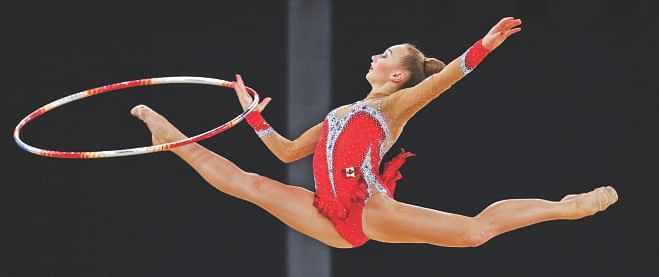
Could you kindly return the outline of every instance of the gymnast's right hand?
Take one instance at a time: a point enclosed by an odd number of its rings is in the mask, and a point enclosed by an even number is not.
[[[246,89],[243,81],[240,75],[236,73],[236,80],[235,84],[234,89],[242,107],[245,112],[253,100],[252,96],[248,93]],[[255,107],[254,111],[258,112],[262,112],[272,99],[270,97],[266,97]]]

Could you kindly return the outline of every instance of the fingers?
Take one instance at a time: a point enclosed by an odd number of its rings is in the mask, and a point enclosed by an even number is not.
[[[244,83],[242,79],[241,75],[237,74],[235,75],[236,77],[237,83],[244,88]]]
[[[244,108],[245,108],[251,103],[252,99],[248,93],[247,92],[243,82],[242,77],[238,74],[236,74],[236,80],[234,83],[234,87],[233,87],[235,91],[239,101],[243,107]]]
[[[506,37],[506,38],[512,35],[513,34],[518,32],[521,31],[521,28],[515,28],[502,32],[502,35]]]
[[[483,38],[482,44],[485,48],[489,50],[493,50],[499,46],[504,41],[510,36],[516,33],[522,31],[520,26],[523,20],[512,17],[503,17]]]
[[[269,97],[266,98],[262,100],[257,107],[257,110],[260,112],[264,110],[266,106],[270,103],[272,99]]]
[[[236,81],[234,86],[234,90],[235,90],[240,102],[243,109],[247,109],[254,99],[253,99],[252,95],[248,93],[241,76],[238,74],[236,74]],[[262,111],[270,102],[273,98],[267,97],[260,102],[255,109],[258,111]]]
[[[495,32],[503,32],[520,25],[521,23],[521,19],[516,19],[513,17],[504,17],[506,18],[502,18],[491,30],[490,33]]]
[[[507,21],[504,25],[504,30],[508,30],[515,27],[519,26],[521,23],[521,19],[514,19]]]
[[[502,25],[509,21],[513,19],[513,17],[505,17],[501,19],[500,20],[497,24],[494,25],[497,26],[504,26]]]
[[[236,74],[236,80],[234,88],[238,92],[242,92],[246,93],[246,89],[243,81],[240,75],[238,74]]]

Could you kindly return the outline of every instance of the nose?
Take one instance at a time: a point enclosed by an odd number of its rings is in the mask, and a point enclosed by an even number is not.
[[[372,58],[372,60],[374,63],[377,59],[378,61],[379,55],[375,54],[377,55],[372,55],[371,60]]]

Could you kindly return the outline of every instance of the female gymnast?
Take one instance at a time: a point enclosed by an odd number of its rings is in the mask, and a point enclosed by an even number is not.
[[[603,211],[618,200],[616,190],[609,186],[602,186],[585,193],[567,195],[558,202],[539,199],[508,199],[491,204],[476,216],[463,216],[394,201],[395,182],[402,177],[398,170],[411,154],[404,151],[385,164],[383,172],[379,174],[381,159],[399,137],[405,125],[412,116],[476,67],[489,53],[500,45],[510,36],[520,31],[521,20],[506,16],[493,26],[488,33],[446,66],[438,60],[426,57],[411,44],[395,45],[386,49],[382,54],[374,55],[366,77],[372,88],[364,99],[332,110],[322,122],[312,127],[295,140],[288,140],[272,129],[260,114],[271,99],[266,97],[246,119],[269,149],[283,162],[290,163],[313,153],[313,173],[316,189],[315,193],[298,186],[288,185],[254,173],[246,172],[230,161],[198,144],[190,144],[170,150],[191,166],[208,182],[220,191],[259,206],[289,226],[331,247],[350,248],[361,246],[370,239],[390,243],[424,243],[448,247],[476,247],[503,233],[537,223],[553,220],[575,220]],[[143,121],[151,132],[153,144],[159,144],[180,140],[187,137],[161,115],[144,105],[136,105],[130,113]],[[244,109],[253,101],[245,89],[241,77],[237,74],[235,91]]]

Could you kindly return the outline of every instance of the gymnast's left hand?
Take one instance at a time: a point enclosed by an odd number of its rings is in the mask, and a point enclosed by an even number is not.
[[[242,107],[245,112],[253,100],[252,96],[248,93],[246,89],[243,81],[240,75],[236,74],[236,81],[234,87],[235,92]],[[266,97],[255,107],[254,111],[258,112],[262,112],[266,106],[270,103],[271,99],[270,97]]]
[[[500,45],[510,36],[520,31],[521,19],[516,19],[513,17],[505,17],[500,20],[497,24],[492,27],[489,31],[482,39],[482,46],[491,51],[498,47]]]

